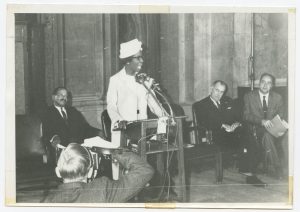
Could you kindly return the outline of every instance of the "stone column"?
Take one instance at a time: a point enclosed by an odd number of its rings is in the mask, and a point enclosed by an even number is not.
[[[252,13],[235,13],[234,16],[234,47],[233,70],[233,91],[232,96],[237,98],[237,90],[238,86],[250,86],[249,76],[249,72],[248,68],[249,64],[249,58],[251,54],[251,19]]]

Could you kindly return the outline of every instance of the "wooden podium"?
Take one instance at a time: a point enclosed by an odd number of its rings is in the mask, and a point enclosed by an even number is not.
[[[157,166],[157,171],[161,175],[164,171],[164,159],[163,154],[169,152],[175,151],[177,156],[178,164],[179,190],[178,194],[178,199],[182,201],[182,202],[186,202],[186,192],[184,158],[183,136],[182,131],[182,120],[186,118],[186,116],[179,116],[174,118],[176,125],[171,128],[175,129],[175,133],[173,133],[175,137],[174,141],[170,142],[166,140],[162,141],[156,141],[161,142],[159,148],[151,148],[151,145],[148,143],[150,136],[146,134],[148,129],[157,129],[158,123],[158,119],[139,120],[140,126],[137,130],[140,130],[140,137],[137,144],[137,152],[143,160],[147,160],[147,155],[154,154],[158,155],[156,160]],[[125,147],[127,143],[127,137],[123,131],[121,134],[121,147]],[[160,180],[163,181],[163,179]]]

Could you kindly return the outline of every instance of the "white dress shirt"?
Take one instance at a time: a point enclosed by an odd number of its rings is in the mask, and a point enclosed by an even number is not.
[[[61,111],[62,109],[65,113],[67,117],[68,117],[67,113],[64,107],[59,107],[55,105],[55,107],[59,112],[62,118],[64,118],[62,113]]]
[[[210,98],[213,102],[218,109],[220,105],[220,102],[215,101],[210,95]]]
[[[263,96],[265,96],[265,98],[267,106],[268,106],[269,93],[266,94],[262,94],[259,90],[259,94],[262,107],[263,105]]]

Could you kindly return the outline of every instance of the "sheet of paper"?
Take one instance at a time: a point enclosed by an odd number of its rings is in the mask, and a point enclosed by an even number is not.
[[[162,134],[166,133],[166,130],[168,117],[162,117],[158,119],[157,132],[157,134]]]
[[[96,147],[107,148],[112,149],[117,148],[119,147],[118,143],[110,142],[105,140],[98,136],[94,137],[88,139],[85,139],[83,144],[81,145],[88,147]]]
[[[273,135],[273,136],[278,137],[282,136],[286,131],[288,128],[288,124],[284,121],[282,121],[280,117],[278,116],[280,115],[276,115],[271,121],[273,123],[273,127],[269,128],[267,128],[268,132]]]

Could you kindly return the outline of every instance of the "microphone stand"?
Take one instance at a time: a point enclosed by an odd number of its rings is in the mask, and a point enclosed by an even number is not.
[[[254,89],[255,78],[254,61],[254,20],[254,15],[252,12],[251,17],[251,44],[250,55],[248,59],[248,73],[250,81],[250,88],[252,92]]]
[[[171,121],[171,125],[173,126],[177,124],[176,123],[174,119],[174,113],[172,108],[167,98],[163,94],[160,90],[160,89],[157,84],[152,84],[152,86],[149,88],[145,83],[146,80],[148,76],[146,74],[142,74],[140,75],[136,75],[136,81],[144,86],[145,88],[152,97],[162,110],[164,114],[168,116]],[[167,105],[169,109],[170,112],[170,116],[168,113],[164,108],[160,102],[157,98],[155,94],[155,93],[159,94],[163,99],[164,101]],[[153,88],[150,88],[152,87],[153,85]]]
[[[157,98],[154,94],[152,89],[147,87],[144,82],[143,80],[142,84],[146,89],[148,92],[159,106],[162,110],[165,115],[169,116],[169,115],[163,107]]]
[[[172,109],[170,104],[166,97],[162,94],[157,87],[153,89],[148,88],[145,84],[144,81],[142,83],[143,85],[147,90],[153,98],[155,101],[160,107],[163,111],[163,113],[167,115],[170,119],[171,121],[171,125],[174,126],[176,125],[176,122],[175,122],[173,109]],[[167,112],[163,107],[162,105],[154,94],[153,91],[161,96],[167,105],[170,111],[170,116]]]
[[[169,109],[170,113],[171,124],[173,127],[176,123],[174,117],[174,112],[168,100],[165,96],[161,91],[158,90],[160,89],[155,89],[154,91],[162,97],[164,101],[167,105]]]

